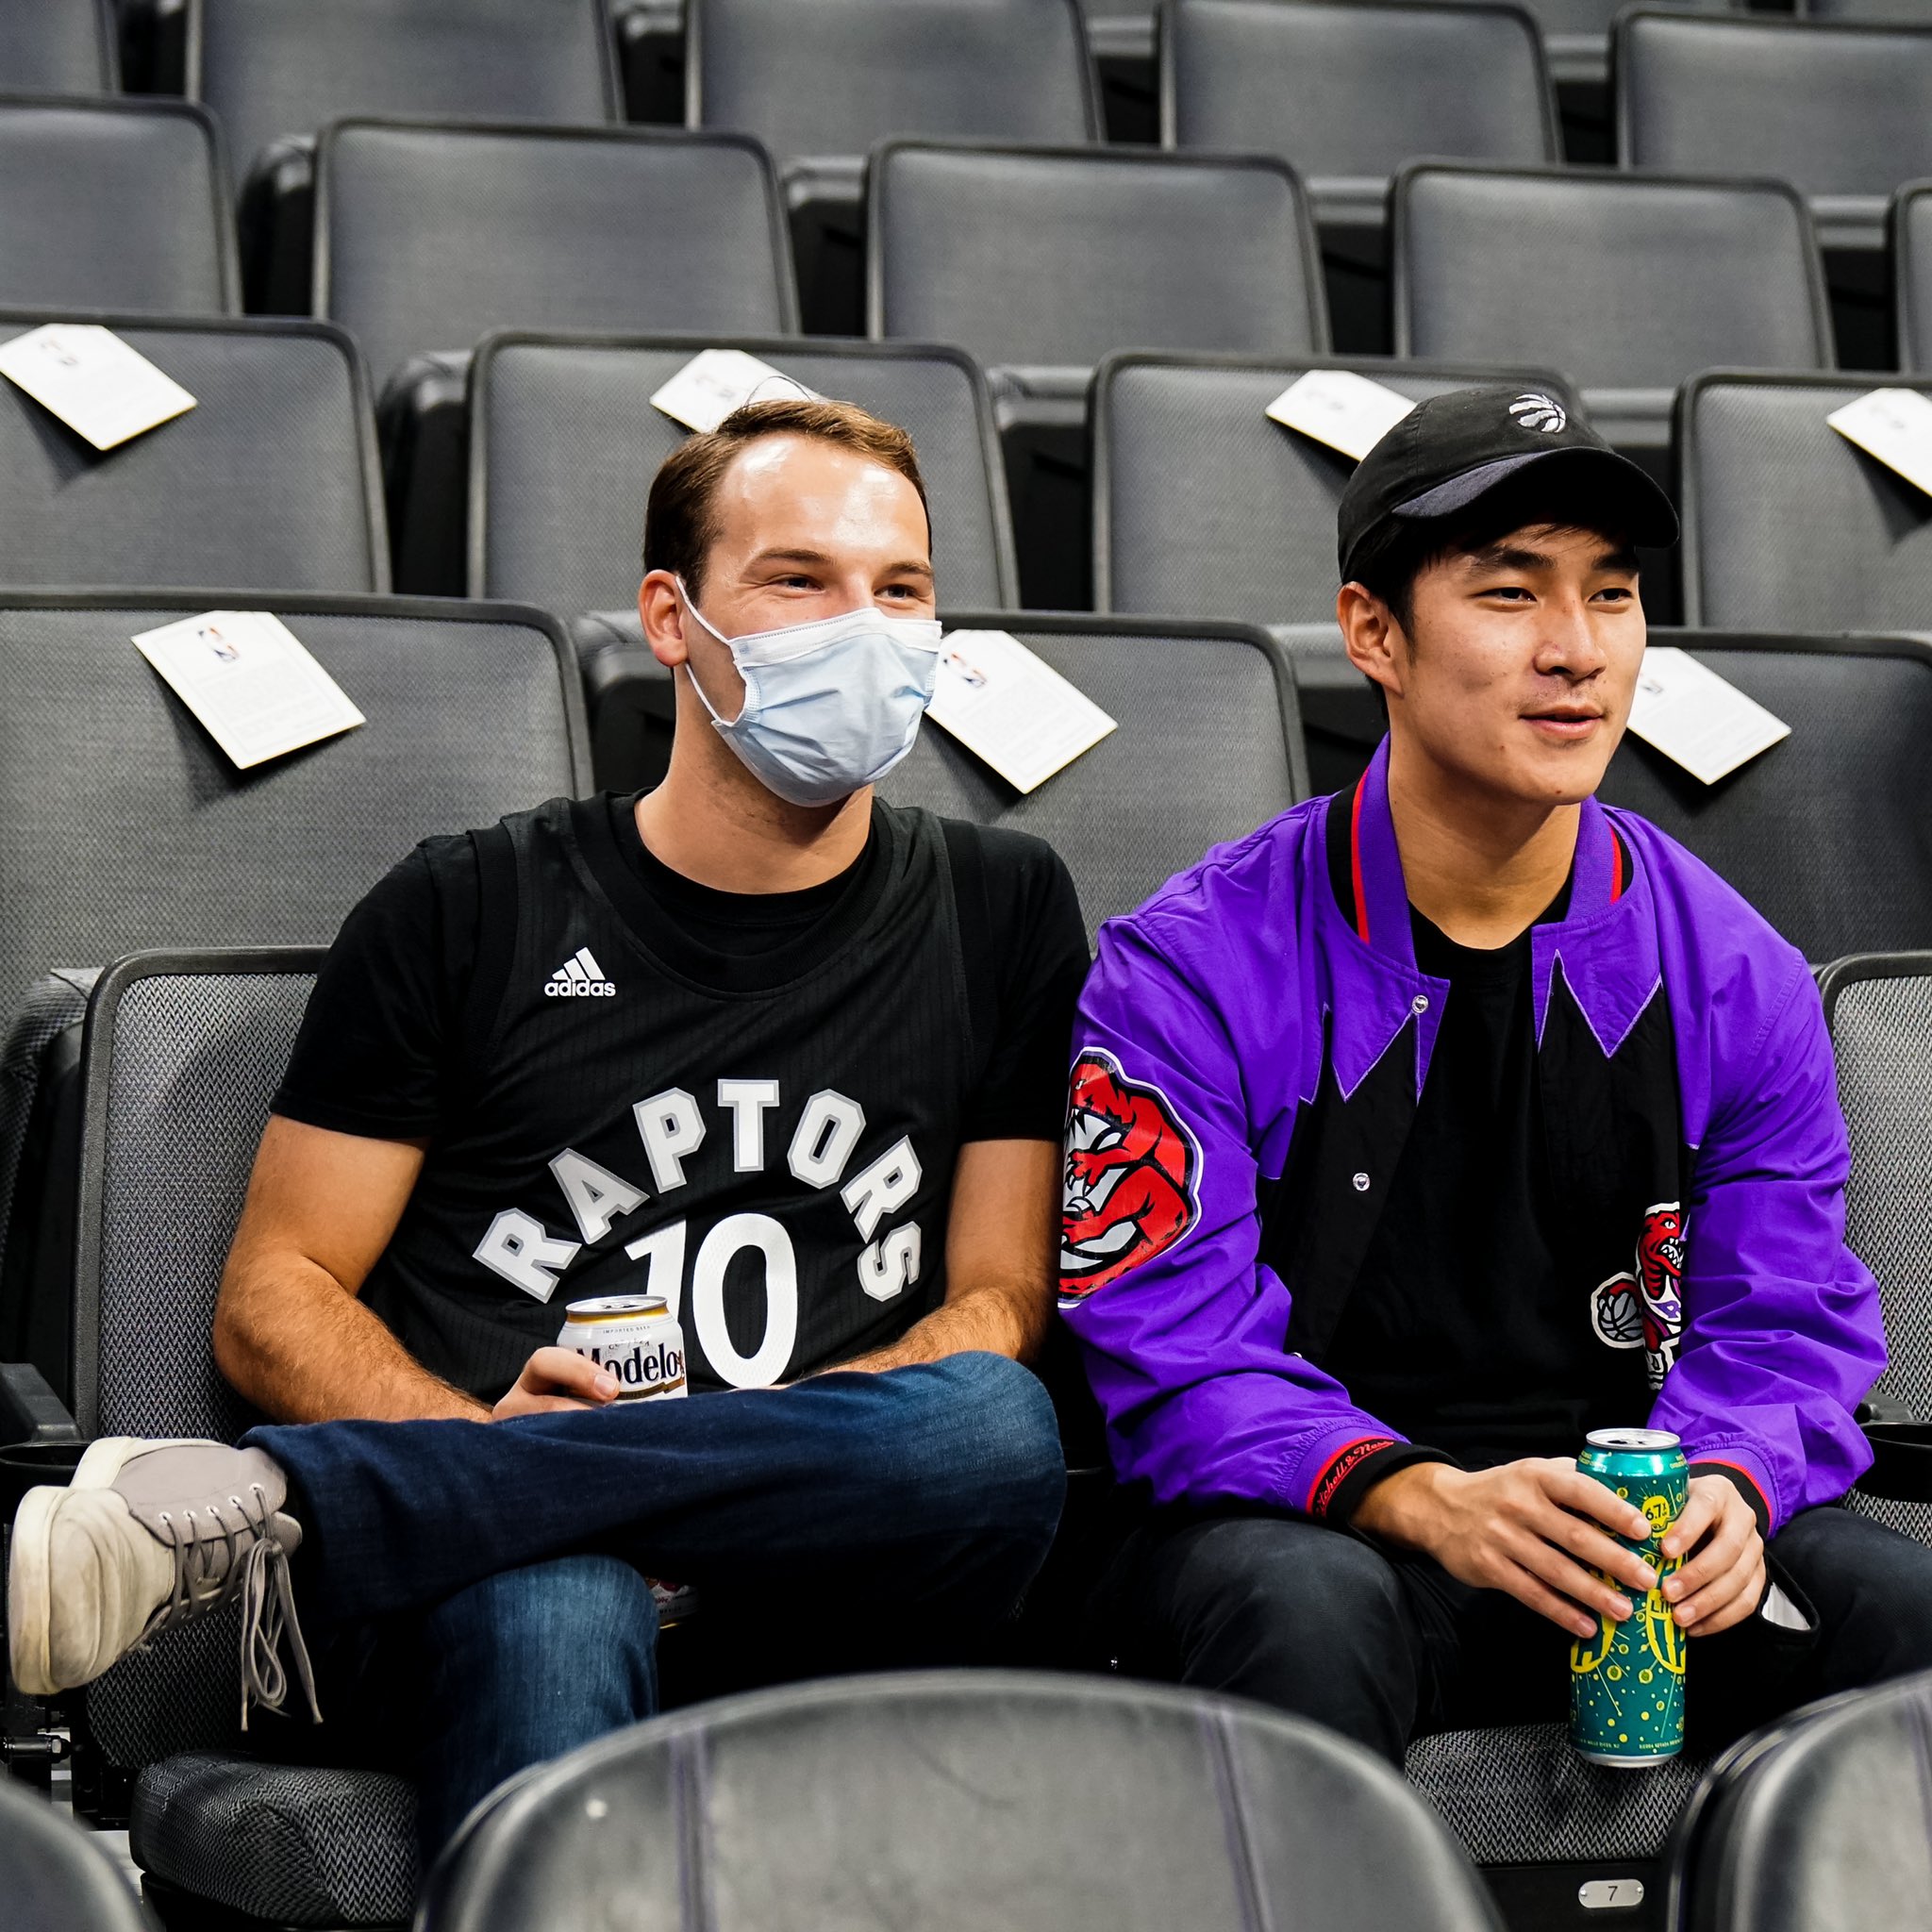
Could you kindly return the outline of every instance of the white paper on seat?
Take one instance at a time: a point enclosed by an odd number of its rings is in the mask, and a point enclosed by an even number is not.
[[[101,451],[108,451],[197,406],[193,396],[110,330],[95,325],[50,324],[11,339],[0,347],[0,373]]]
[[[1379,384],[1346,370],[1312,370],[1306,373],[1266,407],[1269,418],[1338,450],[1359,462],[1382,437],[1415,407],[1414,402]]]
[[[1628,728],[1707,784],[1713,784],[1790,734],[1790,727],[1682,648],[1651,645],[1641,664]]]
[[[1111,717],[1012,635],[1002,631],[958,630],[946,635],[941,645],[935,692],[927,715],[1023,793],[1028,793],[1118,727]]]
[[[365,718],[325,671],[277,617],[262,611],[210,611],[134,636],[132,641],[238,768],[242,770],[366,723]]]
[[[708,349],[681,368],[650,399],[655,408],[700,433],[713,430],[730,412],[753,400],[798,399],[820,400],[817,392],[747,353],[733,349]]]
[[[1827,415],[1826,423],[1841,435],[1928,494],[1932,494],[1932,398],[1915,390],[1887,388],[1872,391]]]

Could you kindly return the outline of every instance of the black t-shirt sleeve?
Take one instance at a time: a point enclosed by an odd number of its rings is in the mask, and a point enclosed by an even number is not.
[[[434,1138],[444,1120],[460,1054],[462,1017],[475,958],[479,891],[475,850],[469,836],[426,841],[396,866],[350,911],[322,968],[272,1112],[341,1133],[390,1140]]]
[[[961,1141],[1006,1139],[1059,1140],[1064,1130],[1070,1042],[1075,1005],[1091,963],[1086,929],[1074,883],[1065,864],[1048,844],[1028,835],[997,828],[969,827],[952,840],[963,941],[976,1032],[985,1045],[980,1079],[968,1099]],[[961,851],[968,838],[977,849]]]

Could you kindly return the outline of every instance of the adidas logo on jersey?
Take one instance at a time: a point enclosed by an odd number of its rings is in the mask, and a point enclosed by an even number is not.
[[[544,996],[568,998],[614,996],[616,989],[613,983],[607,979],[588,947],[581,947],[544,984]]]

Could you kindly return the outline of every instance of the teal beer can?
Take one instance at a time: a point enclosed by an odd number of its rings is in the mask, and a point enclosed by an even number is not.
[[[1646,1429],[1613,1429],[1590,1432],[1577,1467],[1641,1510],[1650,1524],[1649,1536],[1639,1544],[1621,1538],[1654,1568],[1658,1581],[1622,1624],[1602,1617],[1594,1636],[1572,1642],[1570,1741],[1579,1755],[1594,1762],[1629,1769],[1647,1766],[1678,1754],[1684,1742],[1685,1636],[1661,1591],[1662,1579],[1683,1563],[1661,1556],[1660,1541],[1688,1503],[1689,1471],[1678,1437]],[[1635,1592],[1616,1579],[1606,1579],[1628,1597]]]

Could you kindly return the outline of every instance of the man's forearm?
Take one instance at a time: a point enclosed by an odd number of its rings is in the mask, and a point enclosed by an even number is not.
[[[836,1366],[842,1371],[876,1372],[970,1352],[991,1352],[1026,1362],[1039,1348],[1051,1317],[1051,1296],[1045,1289],[1021,1291],[1003,1285],[966,1290],[920,1320],[894,1343]]]
[[[413,1359],[381,1320],[315,1262],[281,1256],[232,1258],[223,1285],[214,1335],[216,1365],[238,1392],[276,1422],[302,1423],[351,1418],[399,1420],[451,1418],[489,1421],[490,1407],[434,1375]]]

